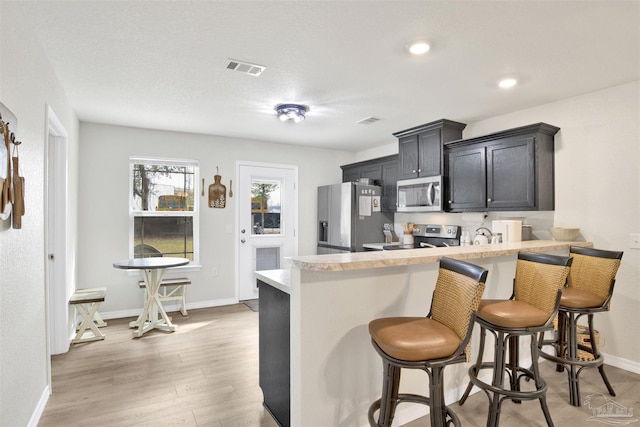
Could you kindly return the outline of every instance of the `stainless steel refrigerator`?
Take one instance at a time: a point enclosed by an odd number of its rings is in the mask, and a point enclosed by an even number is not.
[[[317,254],[356,252],[364,251],[362,244],[384,242],[384,224],[394,222],[392,213],[381,212],[381,200],[382,188],[378,186],[355,183],[342,183],[318,187],[318,243]]]

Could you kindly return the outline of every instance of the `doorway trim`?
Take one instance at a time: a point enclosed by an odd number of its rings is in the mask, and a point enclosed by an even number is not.
[[[67,223],[68,189],[68,135],[66,130],[51,107],[47,104],[46,113],[45,158],[45,180],[44,187],[45,209],[45,254],[45,285],[47,337],[47,367],[49,384],[51,387],[51,355],[68,352],[70,344],[70,319],[68,301],[73,289],[69,274],[68,260]]]

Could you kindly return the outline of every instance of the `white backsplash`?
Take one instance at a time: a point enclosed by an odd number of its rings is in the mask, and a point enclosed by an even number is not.
[[[394,219],[396,234],[401,237],[402,224],[410,222],[418,224],[441,224],[458,225],[470,229],[472,236],[478,227],[485,227],[491,230],[492,220],[505,219],[522,220],[523,225],[532,225],[533,230],[532,235],[533,239],[543,240],[552,239],[549,230],[554,224],[554,211],[502,211],[498,212],[476,213],[478,212],[465,213],[447,213],[443,212],[433,213],[395,213]]]

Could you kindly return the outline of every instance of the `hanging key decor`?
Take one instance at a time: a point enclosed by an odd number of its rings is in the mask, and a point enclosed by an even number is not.
[[[218,166],[216,168],[216,174],[214,177],[214,183],[209,186],[209,204],[208,204],[210,208],[226,208],[226,186],[220,183],[222,178],[219,174]]]
[[[10,132],[6,123],[5,123],[0,116],[0,134],[2,141],[0,148],[0,219],[5,220],[9,218],[11,211],[11,183],[12,175],[11,177],[10,140]]]
[[[20,176],[19,171],[19,161],[18,146],[22,143],[19,141],[15,141],[13,133],[12,136],[12,142],[14,145],[12,160],[13,172],[12,182],[13,186],[13,203],[12,224],[14,229],[22,229],[22,217],[25,213],[24,192],[24,188],[25,184],[24,177]]]
[[[14,229],[20,229],[22,225],[21,219],[25,212],[24,195],[24,179],[19,173],[19,165],[18,146],[22,143],[16,140],[15,133],[10,129],[18,127],[16,118],[10,110],[0,103],[0,216],[0,220],[5,221],[12,217],[12,224]]]

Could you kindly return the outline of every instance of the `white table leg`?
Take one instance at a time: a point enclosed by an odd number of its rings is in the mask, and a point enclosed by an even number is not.
[[[173,332],[177,328],[171,323],[171,319],[167,314],[164,309],[159,298],[159,290],[163,274],[165,269],[144,269],[144,278],[147,291],[146,293],[147,297],[143,311],[136,321],[130,323],[130,327],[133,323],[138,328],[133,335],[139,337],[150,330],[155,328]]]

